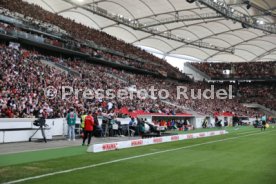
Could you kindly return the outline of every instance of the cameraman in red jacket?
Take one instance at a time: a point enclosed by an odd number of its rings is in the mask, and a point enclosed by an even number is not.
[[[85,117],[84,124],[84,134],[82,146],[86,145],[85,144],[85,142],[88,136],[88,142],[87,146],[91,145],[90,144],[91,139],[93,130],[94,123],[94,119],[92,115],[92,113],[93,112],[89,111],[87,116]]]

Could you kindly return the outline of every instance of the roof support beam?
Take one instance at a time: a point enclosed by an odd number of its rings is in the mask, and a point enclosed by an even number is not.
[[[257,19],[250,16],[244,14],[240,12],[235,11],[234,12],[232,8],[223,1],[221,0],[217,0],[216,2],[212,0],[196,0],[199,2],[214,10],[227,18],[237,21],[241,23],[246,26],[251,27],[270,33],[276,33],[276,25],[274,24],[267,24],[265,23],[261,24],[257,22]]]
[[[174,28],[163,30],[165,31],[159,31],[162,33],[166,32],[170,32],[174,30],[178,30],[182,29],[186,27],[201,25],[203,23],[201,22],[199,23],[195,23],[187,25],[182,25]],[[160,34],[153,34],[155,35],[151,35],[140,38],[137,40],[131,43],[133,44],[139,41],[141,41],[156,35],[157,36]],[[202,40],[196,35],[192,32],[188,30],[185,30],[199,39],[196,40],[198,41]],[[204,22],[206,23],[213,22],[216,22],[213,20],[209,21]],[[224,19],[217,19],[216,21],[219,21]],[[186,43],[184,43],[184,45],[189,45]],[[193,42],[195,41],[190,41]]]
[[[264,57],[265,56],[266,56],[275,51],[276,51],[276,47],[275,47],[271,49],[256,57],[251,60],[251,62],[255,61]]]
[[[144,19],[151,19],[156,20],[156,23],[159,23],[159,19],[158,21],[157,17],[163,15],[168,15],[172,17],[174,17],[181,12],[191,11],[199,9],[200,8],[189,8],[191,9],[186,9],[174,11],[171,11],[159,13],[152,15],[145,16],[143,17],[137,18],[133,21],[137,21],[139,23]],[[107,27],[111,27],[118,24],[119,23],[116,23],[109,25],[105,27],[102,28],[105,29]],[[207,9],[209,7],[204,7],[201,9],[205,9],[203,8]]]
[[[177,13],[174,17],[162,19],[158,19],[158,23],[157,21],[148,22],[144,22],[142,28],[145,28],[157,26],[161,25],[168,24],[176,22],[189,21],[202,20],[213,19],[220,18],[224,17],[219,14],[215,13],[203,13],[205,14],[191,15],[185,15],[179,16]]]
[[[214,34],[216,35],[213,34],[200,38],[196,40],[193,41],[197,41],[201,40],[215,36],[217,36],[221,34],[223,34],[234,31],[236,30],[228,30],[226,31],[221,32],[219,33]],[[180,46],[173,49],[167,52],[166,55],[170,54],[170,53],[179,49],[185,46],[187,44],[184,44],[180,45]],[[235,29],[237,30],[244,29],[242,28],[237,28],[239,29]]]
[[[63,1],[73,5],[72,7],[68,8],[65,9],[57,12],[55,13],[58,14],[63,13],[72,9],[76,9],[76,8],[90,5],[95,4],[99,3],[97,2],[103,2],[108,0],[95,0],[92,2],[81,4],[77,4],[69,1],[63,0]]]
[[[180,14],[178,13],[190,11],[197,10],[200,8],[198,7],[196,8],[184,9],[175,11],[171,11],[159,13],[153,15],[149,15],[142,17],[137,18],[134,20],[138,21],[149,18],[153,17],[157,17],[163,15],[173,14],[175,15],[176,13]],[[209,7],[204,7],[201,9],[206,9]]]
[[[235,47],[242,44],[256,39],[261,38],[272,34],[265,34],[263,35],[254,37],[250,39],[239,42],[238,43],[231,46],[231,47]],[[217,52],[211,55],[205,59],[206,61],[211,58],[219,54],[221,52]]]

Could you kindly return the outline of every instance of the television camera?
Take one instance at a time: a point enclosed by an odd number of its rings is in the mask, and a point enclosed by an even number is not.
[[[43,127],[47,127],[48,125],[47,126],[45,118],[42,118],[42,117],[38,119],[33,122],[34,127],[35,126],[38,126],[37,130],[35,131],[33,135],[29,138],[29,142],[31,142],[31,140],[36,133],[40,130],[41,130],[41,132],[43,139],[45,143],[47,142],[45,134]]]
[[[42,127],[43,126],[48,126],[46,124],[46,120],[44,118],[40,118],[36,120],[33,122],[33,125]]]

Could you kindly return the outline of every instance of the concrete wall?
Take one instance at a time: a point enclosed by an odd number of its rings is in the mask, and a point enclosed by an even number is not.
[[[0,143],[16,142],[29,141],[29,139],[39,127],[33,125],[34,120],[36,119],[28,118],[3,118],[1,119],[0,120]],[[59,118],[55,119],[47,119],[46,122],[47,127],[45,129],[44,127],[46,138],[51,140],[53,136],[66,136],[68,128],[66,120],[63,118]],[[119,118],[116,120],[121,121],[121,124],[128,124],[131,119],[129,118]],[[34,136],[33,138],[36,139],[42,139],[41,131],[39,130]],[[98,120],[101,126],[102,120],[101,116]],[[76,124],[80,124],[80,120],[78,117],[77,120]]]
[[[29,141],[29,139],[35,132],[39,127],[33,125],[33,123],[35,119],[29,118],[10,118],[12,119],[7,118],[4,118],[0,119],[0,143],[17,142],[25,141]],[[46,123],[48,126],[44,128],[46,137],[48,139],[52,139],[52,136],[65,135],[67,134],[67,128],[66,121],[62,118],[58,118],[60,119],[48,119],[47,118]],[[40,129],[34,136],[33,138],[36,139],[41,139],[42,137]]]
[[[190,76],[191,77],[193,77],[195,81],[203,81],[203,79],[208,80],[211,78],[204,73],[200,71],[194,67],[189,63],[184,63],[184,73]]]

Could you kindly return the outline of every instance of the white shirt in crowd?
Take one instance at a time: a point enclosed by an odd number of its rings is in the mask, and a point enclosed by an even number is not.
[[[108,110],[112,109],[113,107],[113,103],[112,102],[108,102],[107,106],[108,104]]]

